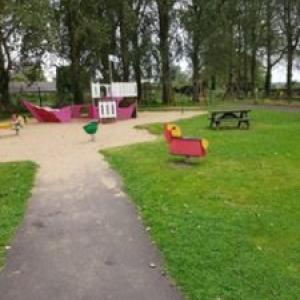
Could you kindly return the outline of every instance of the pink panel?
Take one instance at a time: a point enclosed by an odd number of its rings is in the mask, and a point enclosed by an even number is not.
[[[88,114],[90,119],[99,119],[99,114],[97,106],[93,105],[90,105],[88,108]]]
[[[53,112],[53,113],[55,116],[59,121],[60,122],[67,122],[71,121],[72,115],[72,111],[71,106],[66,106],[68,107],[65,107],[57,111]]]
[[[72,111],[70,106],[65,107],[61,109],[54,110],[32,105],[30,102],[23,100],[23,104],[32,114],[39,122],[69,122],[71,119]]]
[[[81,110],[83,106],[84,105],[72,105],[72,118],[80,118],[81,116]]]
[[[34,118],[38,120],[39,122],[43,122],[43,121],[36,108],[37,107],[33,105],[29,102],[25,100],[23,100],[21,101],[25,108],[32,114]]]
[[[117,110],[117,117],[119,120],[123,120],[132,118],[133,115],[137,105],[133,104],[128,107],[118,107]]]

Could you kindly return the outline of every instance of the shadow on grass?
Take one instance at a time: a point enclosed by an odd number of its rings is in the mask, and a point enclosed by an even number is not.
[[[197,167],[203,164],[203,159],[197,158],[186,157],[182,157],[178,158],[171,157],[166,161],[172,166],[178,168],[192,168]]]

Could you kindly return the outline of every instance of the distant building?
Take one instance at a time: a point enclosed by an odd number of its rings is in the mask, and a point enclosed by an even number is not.
[[[56,87],[56,83],[55,81],[53,82],[35,82],[31,84],[30,84],[23,82],[10,82],[9,89],[10,94],[27,93],[36,93],[40,91],[42,93],[54,93],[57,91]]]

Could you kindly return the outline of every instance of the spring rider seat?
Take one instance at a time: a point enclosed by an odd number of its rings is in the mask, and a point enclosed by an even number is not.
[[[174,155],[183,156],[186,158],[196,157],[198,158],[206,156],[207,152],[208,145],[208,141],[204,139],[194,138],[182,137],[182,133],[180,127],[175,124],[165,124],[164,129],[164,135],[165,139],[169,146],[169,150],[170,154]]]
[[[92,121],[83,126],[84,131],[89,135],[90,135],[91,139],[91,141],[95,141],[95,136],[98,130],[99,125],[98,121]]]

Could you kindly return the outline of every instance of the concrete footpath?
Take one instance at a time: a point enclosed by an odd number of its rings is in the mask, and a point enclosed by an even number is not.
[[[29,159],[40,165],[36,182],[24,222],[18,231],[9,251],[5,268],[0,273],[0,300],[6,300],[117,300],[171,300],[182,299],[180,294],[167,277],[163,275],[162,264],[159,254],[151,242],[133,205],[122,191],[120,179],[108,166],[98,151],[100,149],[155,139],[145,131],[135,131],[134,126],[138,124],[164,121],[193,116],[196,112],[187,112],[183,114],[169,113],[142,113],[139,119],[101,126],[97,141],[92,143],[82,130],[82,123],[62,124],[32,124],[23,130],[20,137],[9,136],[0,138],[0,161],[11,161]]]

